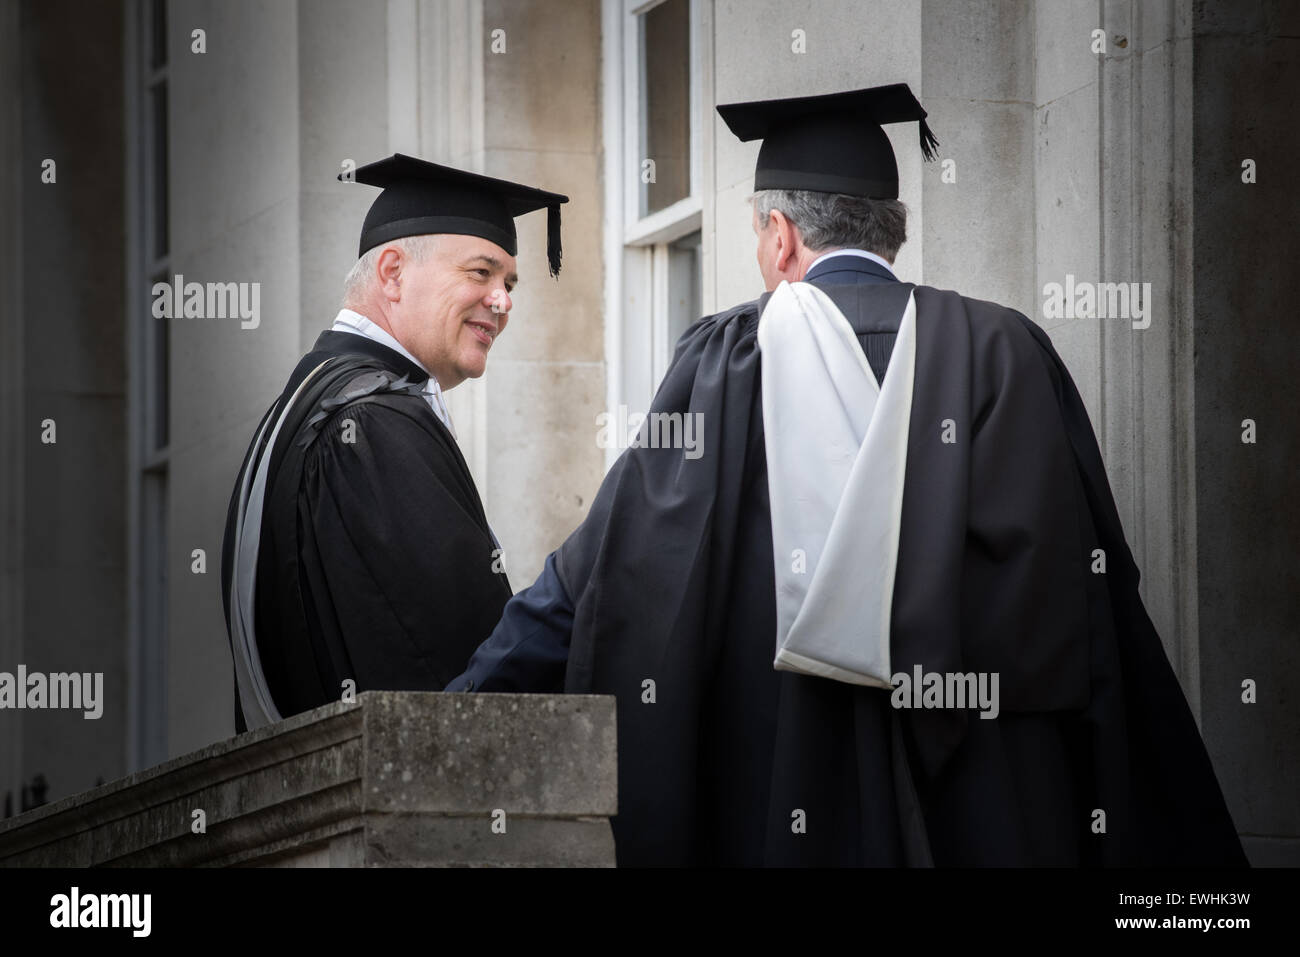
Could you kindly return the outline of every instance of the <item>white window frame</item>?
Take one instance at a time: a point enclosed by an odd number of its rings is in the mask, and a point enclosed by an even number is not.
[[[641,76],[642,71],[636,19],[666,0],[602,0],[605,169],[604,253],[606,265],[605,312],[606,402],[611,411],[621,404],[633,411],[645,411],[671,360],[674,342],[670,341],[668,308],[669,244],[696,231],[701,231],[701,301],[705,314],[712,310],[715,286],[712,273],[713,196],[713,0],[690,0],[690,152],[688,196],[663,209],[640,217]],[[606,449],[606,468],[613,464],[620,449]]]

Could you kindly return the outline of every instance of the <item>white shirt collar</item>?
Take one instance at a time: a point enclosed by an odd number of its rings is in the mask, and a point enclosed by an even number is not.
[[[331,328],[332,330],[360,335],[394,350],[412,362],[429,377],[423,388],[426,400],[434,412],[456,439],[456,433],[439,384],[436,379],[419,360],[400,344],[391,334],[375,323],[357,312],[345,308],[340,310]]]
[[[807,272],[811,272],[818,264],[832,257],[844,255],[856,256],[870,260],[884,266],[893,276],[895,272],[889,262],[882,257],[874,253],[859,249],[844,248],[831,251],[823,254],[813,261],[808,268]]]
[[[358,334],[386,346],[404,356],[428,375],[428,370],[394,337],[380,326],[359,313],[345,308],[340,311],[333,324],[332,331],[340,331]]]

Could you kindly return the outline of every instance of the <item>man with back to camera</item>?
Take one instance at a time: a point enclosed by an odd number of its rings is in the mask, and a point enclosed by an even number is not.
[[[898,280],[892,264],[906,236],[896,161],[882,124],[918,121],[924,157],[937,145],[905,83],[846,93],[719,106],[721,117],[741,140],[763,139],[755,176],[754,222],[766,295],[695,323],[682,337],[642,432],[657,414],[702,416],[698,459],[642,440],[624,452],[606,477],[586,520],[546,562],[542,576],[508,603],[501,622],[448,691],[560,691],[616,695],[619,745],[619,812],[613,823],[621,865],[1245,865],[1245,858],[1198,730],[1138,594],[1138,581],[1085,407],[1043,330],[1015,310]]]
[[[366,689],[439,690],[463,667],[475,646],[491,631],[511,593],[500,559],[500,550],[459,447],[442,393],[484,373],[489,349],[507,325],[517,278],[515,217],[545,207],[548,211],[548,260],[552,276],[560,267],[559,206],[567,197],[397,154],[356,170],[355,181],[383,189],[364,219],[356,264],[346,280],[343,309],[296,368],[280,397],[261,421],[232,493],[223,552],[223,598],[236,675],[236,728],[247,731]]]

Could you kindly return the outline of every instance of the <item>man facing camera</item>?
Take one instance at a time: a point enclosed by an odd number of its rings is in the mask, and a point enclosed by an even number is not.
[[[620,807],[613,824],[620,865],[1239,865],[1246,862],[1198,730],[1138,594],[1138,580],[1083,402],[1044,332],[1014,310],[899,280],[892,266],[906,233],[895,156],[881,124],[917,122],[926,159],[935,144],[910,89],[896,85],[846,93],[719,106],[724,121],[741,140],[763,139],[755,174],[754,227],[766,295],[695,323],[683,336],[648,416],[695,416],[703,435],[691,454],[638,440],[614,464],[582,525],[547,560],[540,579],[508,602],[501,623],[448,691],[563,691],[617,696]]]
[[[256,431],[232,493],[223,548],[223,599],[235,666],[237,731],[250,730],[365,689],[440,690],[498,621],[511,590],[499,559],[499,547],[458,444],[443,393],[484,373],[490,348],[507,324],[517,277],[515,216],[548,208],[548,259],[553,276],[560,270],[559,206],[567,197],[398,155],[357,169],[356,182],[383,188],[364,219],[357,260],[346,281],[342,310],[295,369]]]

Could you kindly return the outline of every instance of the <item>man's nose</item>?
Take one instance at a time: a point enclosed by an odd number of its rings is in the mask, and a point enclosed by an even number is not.
[[[508,292],[502,287],[495,290],[488,298],[487,303],[492,312],[496,314],[507,314],[510,310],[513,304]]]

